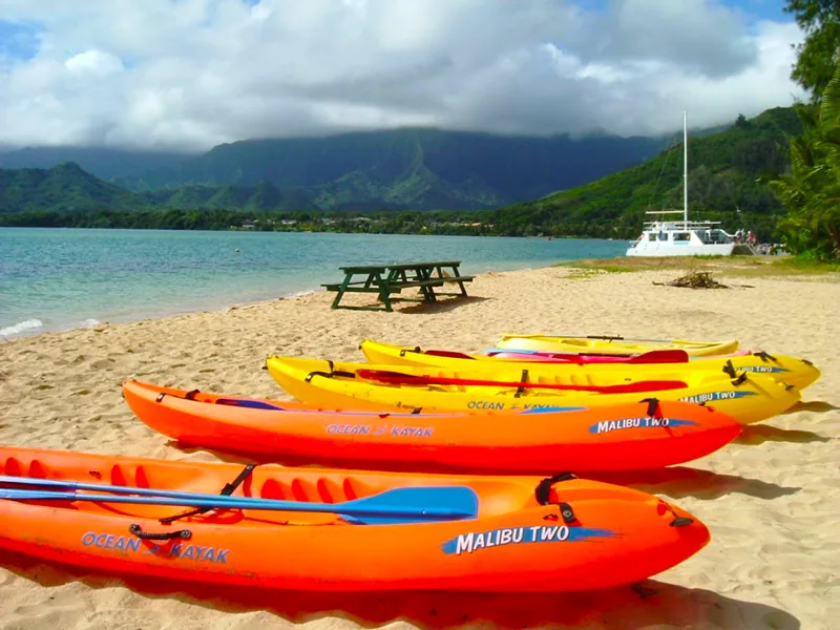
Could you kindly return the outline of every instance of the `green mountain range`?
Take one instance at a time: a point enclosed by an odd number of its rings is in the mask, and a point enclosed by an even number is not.
[[[659,140],[621,142],[609,136],[582,140],[506,139],[484,135],[406,130],[332,138],[301,142],[298,152],[289,149],[297,141],[262,141],[220,146],[207,154],[155,172],[169,186],[138,192],[101,180],[71,162],[48,169],[0,170],[0,214],[21,213],[149,212],[166,213],[166,219],[155,219],[157,225],[202,225],[201,211],[214,212],[213,225],[225,227],[236,221],[230,210],[252,215],[294,211],[309,213],[325,210],[469,209],[484,226],[481,233],[516,235],[536,234],[631,237],[640,230],[646,210],[682,209],[682,144],[653,152],[653,158],[599,178],[591,173],[610,169],[595,163],[597,157],[611,158],[612,168],[648,147],[663,147]],[[792,108],[774,108],[750,120],[741,117],[718,132],[696,132],[689,135],[689,197],[691,218],[720,219],[730,231],[744,226],[768,236],[782,208],[766,186],[755,181],[763,172],[787,170],[787,136],[801,133],[799,119]],[[564,179],[588,178],[588,183],[545,194],[522,203],[503,205],[501,200],[544,188],[555,190]],[[565,173],[553,160],[563,146],[569,161],[571,146],[579,147],[579,163],[573,174]],[[424,221],[417,217],[397,221],[401,231],[418,230]],[[181,223],[173,212],[190,210],[190,221]],[[198,180],[175,188],[176,176]],[[150,186],[151,179],[133,180],[135,187]],[[128,224],[139,227],[143,219],[131,219]],[[236,179],[241,183],[223,183],[223,179]],[[127,175],[115,179],[126,184]],[[276,181],[259,180],[272,175]],[[40,225],[52,224],[41,217]]]
[[[258,212],[282,210],[318,211],[320,208],[313,203],[305,193],[299,190],[282,191],[272,184],[262,183],[254,187],[234,186],[219,186],[193,185],[180,188],[168,188],[135,194],[163,208],[186,209],[237,209],[245,211]]]
[[[48,169],[63,163],[72,162],[77,164],[84,170],[101,179],[112,182],[116,178],[141,173],[147,169],[167,167],[171,166],[197,155],[162,151],[143,151],[94,147],[61,146],[55,147],[29,147],[13,150],[0,148],[0,169],[8,169],[31,168]]]
[[[350,133],[324,137],[242,141],[218,146],[202,155],[178,158],[162,154],[156,168],[148,153],[131,154],[105,149],[83,149],[75,158],[72,151],[53,148],[23,150],[0,155],[0,165],[51,167],[62,161],[73,161],[92,174],[135,192],[155,192],[154,199],[163,199],[169,189],[178,207],[192,207],[193,202],[205,203],[204,187],[231,187],[231,197],[252,196],[244,191],[268,184],[283,192],[278,206],[258,205],[264,209],[316,207],[325,210],[428,209],[470,209],[495,208],[549,194],[554,190],[580,185],[647,159],[664,146],[663,138],[596,136],[575,139],[565,136],[546,138],[510,136],[416,128]],[[203,187],[187,194],[173,193],[183,187]]]
[[[418,210],[495,208],[547,194],[562,187],[579,185],[641,161],[655,154],[663,146],[660,138],[599,136],[574,140],[567,137],[535,138],[409,128],[385,131],[351,133],[321,138],[245,141],[217,146],[206,154],[169,167],[145,172],[139,177],[118,178],[114,182],[134,190],[155,190],[190,185],[251,187],[267,182],[284,191],[297,191],[323,210],[414,209]]]
[[[118,186],[104,181],[83,170],[76,163],[63,163],[48,170],[31,168],[0,170],[0,214],[45,212],[88,212],[106,208],[118,211],[136,211],[154,208],[160,204]]]

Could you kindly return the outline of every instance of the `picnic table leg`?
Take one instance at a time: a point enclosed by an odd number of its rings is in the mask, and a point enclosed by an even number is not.
[[[379,290],[379,299],[384,303],[386,312],[392,312],[393,310],[389,295],[390,291],[390,284],[387,278],[383,279],[377,275]]]
[[[345,274],[345,279],[341,284],[332,303],[331,309],[337,309],[346,289],[347,288],[352,277],[352,274]]]
[[[388,294],[390,289],[390,283],[394,278],[394,272],[389,272],[384,279],[379,274],[375,274],[370,277],[369,281],[376,280],[376,283],[379,288],[379,294],[376,301],[385,303],[386,307],[385,311],[391,311],[390,304],[390,298]],[[383,283],[386,285],[384,295],[383,292]]]
[[[467,296],[468,295],[463,281],[459,281],[458,283],[460,287],[463,296]],[[459,271],[457,267],[453,267],[454,277],[458,278],[460,275]]]
[[[425,301],[436,302],[436,295],[432,286],[422,286],[420,289]],[[432,279],[433,268],[426,269],[418,268],[416,272],[418,280],[425,281]]]
[[[458,285],[460,286],[461,294],[464,296],[468,296],[465,286],[463,281],[458,281]],[[452,266],[453,274],[453,278],[459,278],[460,276],[459,270],[457,266]],[[438,273],[442,276],[444,276],[439,266]]]

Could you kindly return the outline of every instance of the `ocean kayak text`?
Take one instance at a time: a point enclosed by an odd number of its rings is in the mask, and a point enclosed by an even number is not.
[[[227,564],[227,557],[230,552],[230,549],[219,549],[189,544],[178,544],[162,546],[155,544],[144,546],[139,539],[123,535],[92,532],[87,532],[82,536],[81,543],[87,547],[94,546],[99,548],[121,552],[131,552],[143,555],[163,555],[201,562]]]

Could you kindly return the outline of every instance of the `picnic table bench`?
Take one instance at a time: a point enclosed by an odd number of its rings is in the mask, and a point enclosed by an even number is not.
[[[405,289],[419,288],[422,296],[421,301],[436,302],[438,296],[468,296],[464,283],[472,281],[475,277],[460,275],[459,267],[462,261],[432,261],[381,265],[346,266],[338,268],[345,274],[344,280],[340,282],[322,284],[326,289],[337,293],[331,308],[338,308],[342,297],[347,293],[370,293],[378,295],[378,300],[383,303],[385,311],[392,311],[391,295],[400,293]],[[435,292],[435,287],[440,288],[449,283],[457,283],[461,289],[458,293],[446,292]],[[340,308],[364,310],[384,310],[377,306],[344,306]],[[451,269],[451,275],[447,274],[443,269]],[[364,279],[355,280],[356,275]]]

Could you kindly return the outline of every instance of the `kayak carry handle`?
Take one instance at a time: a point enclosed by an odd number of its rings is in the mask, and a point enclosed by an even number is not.
[[[132,534],[141,539],[146,540],[160,540],[189,539],[193,536],[191,530],[182,530],[158,533],[144,532],[139,524],[131,524],[128,529]]]
[[[572,472],[561,472],[551,477],[545,478],[539,482],[535,490],[535,498],[540,505],[548,505],[552,486],[556,483],[577,478]]]

